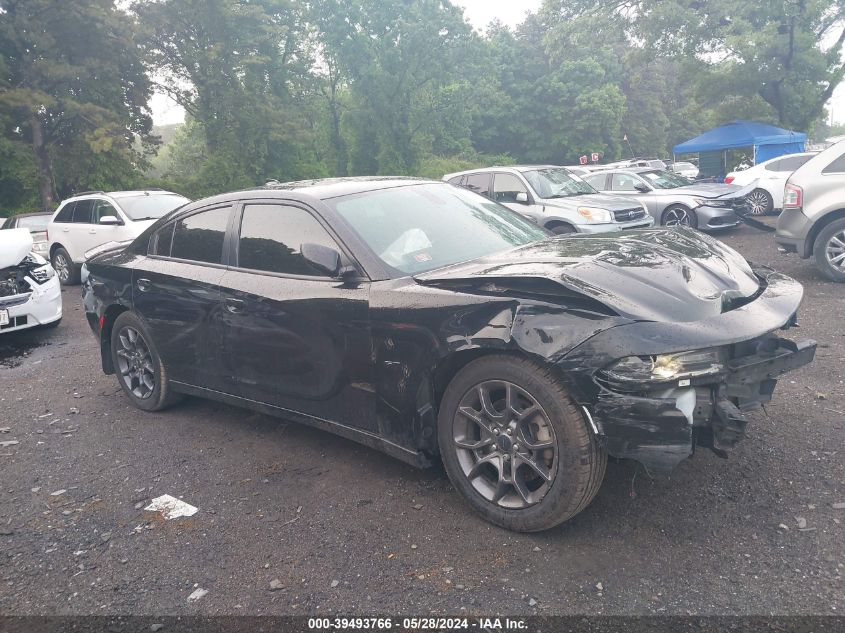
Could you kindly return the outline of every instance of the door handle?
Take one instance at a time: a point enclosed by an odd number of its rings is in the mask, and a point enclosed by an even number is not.
[[[230,298],[226,298],[224,302],[227,310],[231,313],[241,313],[244,311],[245,303],[243,300],[229,297]]]
[[[143,278],[136,280],[136,285],[140,291],[144,292],[148,290],[151,284],[150,280]]]
[[[63,227],[62,230],[64,232],[69,232],[69,227]]]
[[[89,230],[89,234],[96,234],[96,229],[93,229],[93,228]]]

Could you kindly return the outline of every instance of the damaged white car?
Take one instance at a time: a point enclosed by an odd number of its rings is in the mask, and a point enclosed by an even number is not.
[[[57,275],[48,261],[33,251],[33,240],[28,228],[20,228],[0,231],[0,334],[39,326],[52,327],[58,325],[62,316],[61,288]]]

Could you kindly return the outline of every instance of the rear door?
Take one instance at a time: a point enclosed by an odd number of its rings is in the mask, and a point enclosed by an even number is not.
[[[193,211],[166,224],[150,237],[148,256],[137,263],[134,269],[132,294],[134,309],[148,328],[168,370],[170,379],[201,387],[219,388],[219,359],[220,341],[214,338],[219,331],[211,326],[221,309],[219,282],[225,272],[224,247],[234,208],[230,202]]]
[[[84,199],[75,201],[70,222],[61,226],[61,234],[56,239],[62,243],[73,261],[78,264],[84,262],[84,252],[90,248],[91,237],[89,233],[92,228],[92,218],[94,199]]]
[[[237,240],[231,244],[234,262],[220,281],[223,306],[219,319],[221,346],[223,390],[248,399],[290,409],[357,428],[376,431],[375,400],[371,370],[371,341],[368,313],[369,282],[362,275],[358,281],[344,282],[328,277],[311,266],[301,255],[302,244],[311,243],[329,247],[341,253],[345,265],[355,265],[336,236],[313,210],[299,203],[274,201],[245,203],[235,221]]]

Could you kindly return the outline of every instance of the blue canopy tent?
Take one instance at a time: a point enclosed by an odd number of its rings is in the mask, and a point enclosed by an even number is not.
[[[781,155],[802,152],[807,137],[805,133],[797,132],[766,124],[750,121],[738,120],[710,130],[692,139],[673,147],[673,154],[716,152],[726,152],[727,150],[748,147],[753,148],[755,164]]]

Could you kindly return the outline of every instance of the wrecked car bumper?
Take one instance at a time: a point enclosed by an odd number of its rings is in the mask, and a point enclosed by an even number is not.
[[[8,323],[0,325],[0,332],[5,333],[52,323],[62,318],[61,288],[57,275],[40,285],[30,280],[31,291],[27,293],[0,298],[0,311],[6,311]]]
[[[644,322],[621,326],[599,334],[563,359],[562,366],[589,359],[595,369],[591,374],[592,386],[580,390],[579,402],[587,413],[594,430],[603,440],[610,456],[637,460],[650,469],[667,472],[691,455],[697,446],[710,448],[723,457],[744,436],[747,414],[770,401],[778,378],[785,373],[809,363],[814,359],[816,343],[810,340],[798,342],[778,337],[774,332],[794,325],[802,294],[801,285],[782,275],[769,274],[767,287],[756,299],[738,308],[701,321],[685,323],[664,323]],[[692,350],[706,350],[721,360],[702,371],[650,380],[620,380],[607,368],[623,358],[660,359],[671,353],[683,353]]]

